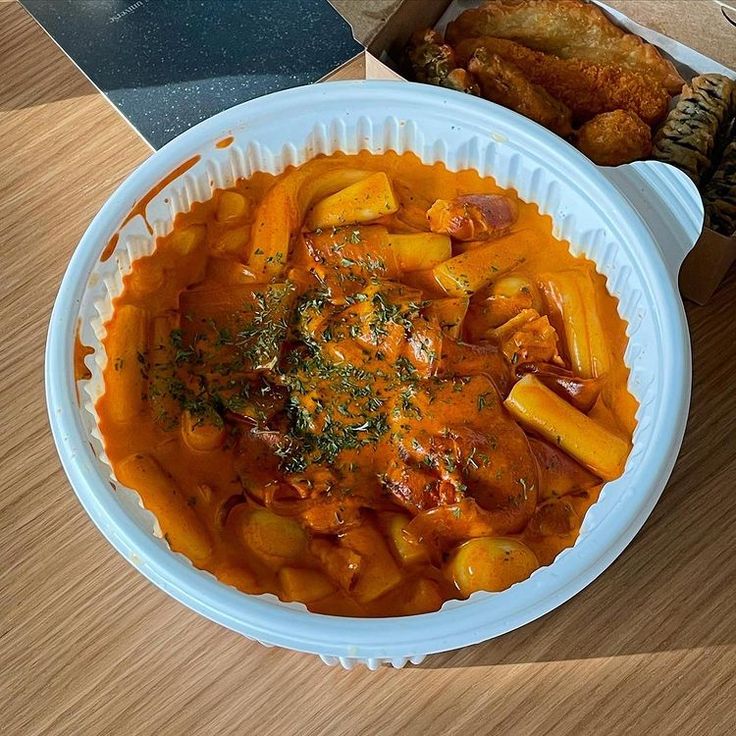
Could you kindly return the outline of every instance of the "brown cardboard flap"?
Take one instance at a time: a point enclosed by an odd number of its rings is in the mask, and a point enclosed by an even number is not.
[[[340,66],[318,81],[322,82],[346,80],[363,80],[367,79],[404,81],[403,77],[397,74],[371,54],[364,51]]]
[[[341,65],[320,79],[319,82],[347,80],[356,80],[365,79],[365,52],[362,52]]]
[[[679,285],[682,295],[698,304],[703,305],[709,301],[729,269],[736,259],[736,238],[723,236],[709,229],[705,229],[691,252],[686,256],[679,274]]]
[[[369,52],[365,51],[365,79],[379,79],[399,81],[406,81],[403,77],[391,69],[385,64]]]
[[[384,53],[398,60],[410,36],[416,29],[433,28],[450,3],[450,0],[409,0],[402,3],[388,19],[384,25],[367,47],[368,51],[376,57],[381,59]]]

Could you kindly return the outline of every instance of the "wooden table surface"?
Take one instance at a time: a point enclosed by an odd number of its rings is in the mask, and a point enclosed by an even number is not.
[[[0,733],[15,736],[39,734],[403,734],[728,734],[736,729],[736,447],[735,436],[736,276],[733,272],[710,306],[687,305],[695,358],[692,411],[680,459],[662,499],[638,538],[601,578],[565,606],[524,628],[485,645],[429,658],[421,667],[379,671],[330,669],[312,656],[261,647],[195,615],[156,589],[115,553],[84,514],[62,472],[47,425],[43,389],[43,346],[53,298],[71,253],[93,215],[123,178],[151,151],[16,4],[0,3],[0,268],[2,295],[0,306],[2,420],[0,424]],[[723,21],[709,2],[620,2],[633,15],[662,11],[666,30],[706,52],[714,50],[704,30]],[[736,44],[721,46],[718,60],[736,68]],[[357,14],[366,4],[341,2]],[[676,10],[684,22],[671,23]]]

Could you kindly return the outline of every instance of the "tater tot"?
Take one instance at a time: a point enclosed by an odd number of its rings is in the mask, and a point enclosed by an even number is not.
[[[534,553],[523,543],[514,539],[498,537],[481,537],[464,542],[455,552],[448,566],[450,576],[463,597],[467,597],[477,591],[499,592],[530,576],[539,565]]]
[[[335,591],[335,585],[323,574],[316,570],[285,567],[279,571],[279,581],[286,599],[292,601],[299,601],[307,603],[321,599]]]
[[[194,225],[181,229],[175,229],[168,237],[166,244],[167,249],[175,251],[177,255],[184,256],[191,254],[195,249],[203,243],[206,235],[206,227],[199,225]]]
[[[615,166],[650,157],[652,149],[651,128],[633,112],[625,110],[616,110],[598,115],[582,125],[575,135],[575,143],[579,150],[600,166]]]
[[[230,191],[226,191],[221,194],[217,208],[217,220],[222,223],[230,223],[244,218],[248,212],[248,201],[241,193]]]
[[[201,418],[199,419],[192,417],[191,413],[187,410],[182,413],[181,418],[181,427],[182,437],[185,443],[190,449],[202,452],[215,450],[222,445],[226,436],[226,429],[223,423],[216,424],[210,419]]]
[[[266,509],[254,509],[245,516],[242,528],[243,539],[250,549],[266,559],[279,558],[286,560],[298,560],[305,553],[307,546],[307,539],[306,534],[300,525],[292,519],[280,516]]]

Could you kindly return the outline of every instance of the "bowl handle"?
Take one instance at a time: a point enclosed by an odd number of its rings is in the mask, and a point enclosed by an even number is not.
[[[605,176],[623,195],[638,212],[652,233],[669,272],[676,286],[680,268],[686,256],[694,246],[703,229],[704,211],[701,196],[692,180],[685,174],[671,165],[656,161],[641,161],[621,166],[601,169]]]

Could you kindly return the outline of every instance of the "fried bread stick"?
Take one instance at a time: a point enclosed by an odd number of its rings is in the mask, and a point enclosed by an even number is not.
[[[479,47],[468,61],[467,67],[479,84],[484,98],[509,108],[537,122],[564,137],[569,136],[572,130],[570,109],[561,102],[553,97],[542,87],[530,82],[518,67]]]

